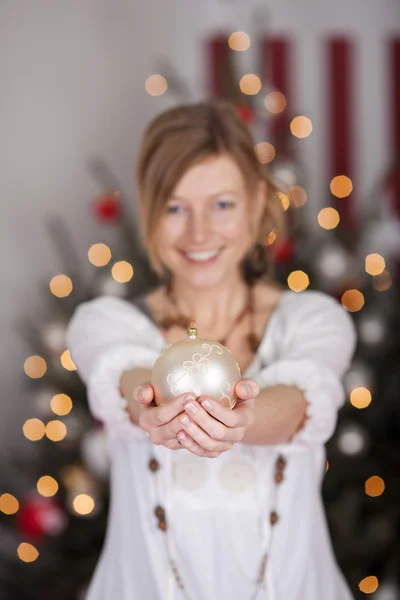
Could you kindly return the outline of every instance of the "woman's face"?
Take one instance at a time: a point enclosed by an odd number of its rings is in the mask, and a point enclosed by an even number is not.
[[[212,157],[190,168],[181,179],[167,202],[156,236],[156,251],[162,262],[173,275],[193,287],[202,288],[215,286],[228,280],[239,266],[246,253],[254,241],[254,232],[263,207],[264,192],[260,183],[256,198],[249,198],[244,178],[235,161],[228,154],[222,154],[217,157]]]

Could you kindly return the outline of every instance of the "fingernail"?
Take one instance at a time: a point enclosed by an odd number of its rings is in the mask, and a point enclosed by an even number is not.
[[[246,395],[250,394],[251,391],[249,386],[246,384],[242,384],[243,390]]]
[[[137,397],[139,402],[143,400],[143,391],[141,386],[136,387],[133,392],[133,397]]]
[[[182,403],[185,404],[188,402],[196,400],[193,394],[186,394],[182,399]]]
[[[188,427],[192,424],[191,423],[190,419],[186,416],[181,419],[182,426],[183,425],[184,427]]]
[[[189,413],[193,415],[197,413],[198,411],[198,410],[194,403],[192,402],[189,403],[184,406],[185,410],[189,412]]]
[[[182,432],[180,432],[179,434],[178,432],[177,439],[181,442],[182,442],[186,439],[186,435]]]
[[[213,409],[213,404],[208,400],[206,400],[202,402],[202,406],[208,411],[212,411]]]

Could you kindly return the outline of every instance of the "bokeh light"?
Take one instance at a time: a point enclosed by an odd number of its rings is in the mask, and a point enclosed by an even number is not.
[[[375,592],[378,588],[379,586],[379,582],[376,576],[369,576],[365,578],[359,583],[359,590],[366,594],[371,594]]]
[[[260,90],[262,86],[260,78],[254,74],[246,74],[241,78],[240,83],[240,88],[243,93],[247,95],[256,95]]]
[[[309,285],[309,279],[308,275],[304,272],[300,270],[291,273],[288,277],[288,285],[291,290],[296,292],[300,292],[306,290]]]
[[[335,177],[331,180],[330,187],[331,191],[333,195],[339,198],[343,198],[349,196],[353,189],[353,185],[351,180],[348,176],[340,175]]]
[[[58,420],[52,420],[47,423],[45,432],[47,437],[52,441],[57,442],[61,441],[66,437],[67,433],[67,429],[64,423]]]
[[[329,469],[329,462],[330,461],[326,460],[325,472],[327,472]]]
[[[120,283],[124,283],[128,282],[132,279],[134,272],[132,265],[126,261],[119,261],[113,265],[111,270],[112,276],[116,281]]]
[[[342,304],[344,308],[350,312],[356,312],[362,309],[365,302],[363,294],[358,290],[352,289],[346,291],[343,295],[341,299]]]
[[[293,135],[298,138],[306,138],[311,134],[312,130],[312,124],[311,120],[307,117],[303,116],[297,116],[291,121],[290,128]]]
[[[53,396],[50,402],[51,409],[56,415],[60,416],[64,416],[70,413],[72,409],[73,405],[72,400],[67,394],[61,393]]]
[[[47,365],[45,359],[37,355],[35,355],[27,358],[24,364],[24,371],[27,376],[33,379],[37,379],[41,377],[46,373],[47,369]]]
[[[368,496],[373,497],[377,497],[383,494],[385,490],[385,482],[381,477],[377,476],[371,476],[365,483],[365,492]]]
[[[57,492],[59,487],[57,481],[52,477],[47,475],[40,478],[37,483],[37,489],[40,494],[45,497],[49,497],[54,496]]]
[[[385,259],[379,254],[370,254],[366,256],[365,263],[365,269],[368,274],[375,276],[382,274],[385,269]]]
[[[70,352],[69,350],[65,350],[62,354],[60,358],[60,361],[62,365],[66,370],[70,371],[74,371],[76,370],[76,366],[73,361],[71,357]]]
[[[297,208],[304,206],[307,201],[307,194],[304,188],[299,185],[294,185],[289,188],[289,194],[291,199],[291,203]]]
[[[372,400],[372,396],[370,391],[365,387],[357,387],[352,390],[350,394],[350,402],[355,408],[359,409],[363,409],[369,406]]]
[[[168,84],[166,78],[159,74],[155,74],[148,77],[145,84],[145,88],[148,94],[152,96],[160,96],[166,92],[168,88]]]
[[[277,234],[274,228],[268,234],[265,240],[265,245],[271,246],[269,245],[271,245],[275,242],[277,238]]]
[[[101,267],[107,265],[110,261],[112,256],[110,248],[106,244],[102,243],[96,243],[91,246],[88,251],[88,258],[91,264],[97,267]]]
[[[373,277],[372,283],[375,290],[380,291],[386,291],[391,287],[392,283],[392,278],[390,273],[386,270],[384,270],[380,275],[374,276]]]
[[[61,298],[66,297],[72,292],[73,288],[72,280],[68,276],[64,274],[55,275],[51,280],[49,285],[51,293],[55,296]]]
[[[86,494],[80,494],[74,498],[73,503],[73,507],[76,513],[82,515],[86,515],[91,513],[94,509],[95,503],[92,497]]]
[[[30,543],[23,542],[18,546],[17,553],[21,561],[28,563],[33,562],[39,557],[39,553],[37,549]]]
[[[0,512],[7,515],[11,515],[16,513],[19,509],[19,503],[17,499],[12,495],[8,493],[5,493],[0,496]]]
[[[25,437],[31,441],[37,441],[43,438],[45,434],[45,426],[41,419],[33,418],[26,421],[23,426],[23,433]]]
[[[337,210],[331,207],[326,207],[319,212],[318,217],[318,222],[321,227],[327,230],[334,229],[339,224],[340,220],[340,216]]]
[[[278,196],[282,207],[284,211],[287,211],[289,209],[290,205],[290,199],[288,195],[282,192],[278,192]]]
[[[245,51],[249,48],[251,43],[250,38],[245,32],[241,31],[237,31],[232,33],[229,37],[228,42],[229,46],[232,50],[239,51]]]
[[[274,159],[276,154],[274,146],[268,142],[259,142],[255,147],[255,151],[258,159],[260,163],[265,164],[270,163]]]
[[[278,91],[272,91],[267,94],[264,99],[264,105],[266,109],[272,114],[278,114],[283,112],[287,105],[287,102],[284,94]]]

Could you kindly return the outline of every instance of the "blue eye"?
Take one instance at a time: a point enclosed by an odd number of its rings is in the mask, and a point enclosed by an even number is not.
[[[228,210],[234,208],[235,204],[233,201],[222,200],[217,202],[217,207],[222,210]]]
[[[180,211],[181,207],[178,205],[168,205],[166,209],[166,212],[169,214],[178,214]]]

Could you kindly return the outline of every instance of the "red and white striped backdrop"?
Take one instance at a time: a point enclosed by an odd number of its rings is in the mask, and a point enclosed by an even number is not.
[[[327,145],[325,149],[326,163],[323,167],[323,177],[327,187],[332,178],[337,175],[346,175],[353,181],[353,190],[349,198],[339,199],[332,196],[331,201],[340,211],[342,223],[348,228],[355,228],[358,185],[360,178],[356,153],[360,146],[360,141],[357,137],[357,119],[362,96],[357,89],[357,44],[352,38],[335,36],[326,38],[322,41],[321,60],[325,61],[322,69],[324,81],[322,83],[328,120],[324,138]],[[259,62],[258,71],[264,84],[268,84],[280,91],[287,97],[287,110],[273,121],[268,140],[273,143],[284,127],[288,126],[286,111],[293,117],[296,113],[297,100],[295,96],[296,87],[293,83],[295,75],[294,61],[296,49],[296,43],[288,37],[279,36],[271,36],[260,42],[258,50]],[[387,133],[385,137],[389,146],[387,153],[393,163],[397,162],[397,167],[391,179],[391,189],[390,193],[395,211],[400,217],[400,36],[388,38],[381,43],[386,44],[385,63],[381,68],[387,70],[386,83],[388,89],[382,91],[383,104],[381,108],[385,115]],[[207,59],[209,66],[209,75],[208,88],[213,96],[217,97],[221,94],[219,76],[221,66],[225,63],[229,48],[224,35],[216,35],[207,41]],[[369,132],[362,132],[367,137]]]

